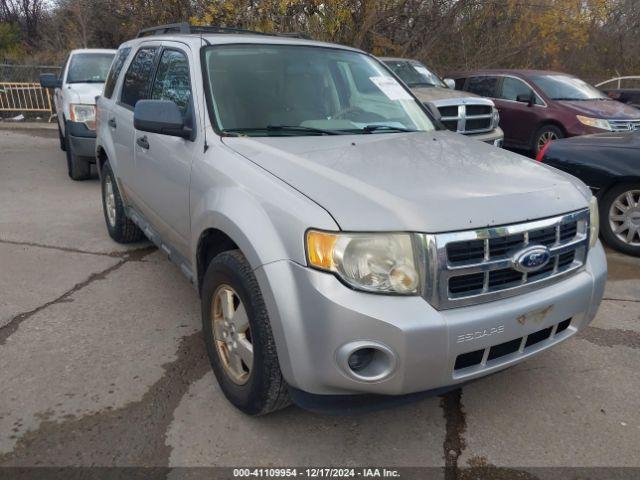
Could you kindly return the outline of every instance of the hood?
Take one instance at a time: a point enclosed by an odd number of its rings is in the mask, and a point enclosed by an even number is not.
[[[70,83],[63,88],[68,89],[70,103],[95,104],[95,97],[102,94],[104,87],[104,83]]]
[[[595,118],[616,119],[640,119],[640,110],[620,102],[613,100],[584,100],[582,101],[557,101],[558,104],[570,109],[574,111],[578,114]]]
[[[326,209],[334,218],[341,229],[357,231],[398,231],[443,232],[514,223],[543,218],[587,207],[590,194],[585,185],[575,178],[521,156],[448,131],[360,135],[280,137],[224,137],[223,142],[238,153],[275,175]]]
[[[612,132],[572,137],[554,141],[554,146],[557,142],[566,145],[591,147],[622,148],[638,149],[638,158],[640,161],[640,130],[632,132]]]
[[[411,90],[422,102],[427,102],[450,99],[473,98],[478,98],[479,96],[469,92],[449,89],[450,88],[432,87],[412,87]]]

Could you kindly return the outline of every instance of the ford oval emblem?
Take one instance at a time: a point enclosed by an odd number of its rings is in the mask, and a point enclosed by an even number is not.
[[[551,254],[547,247],[540,245],[535,246],[531,246],[515,254],[513,260],[514,268],[520,272],[527,273],[535,272],[546,266],[551,258]]]

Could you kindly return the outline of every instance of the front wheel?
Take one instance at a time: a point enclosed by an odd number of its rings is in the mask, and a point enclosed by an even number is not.
[[[256,278],[248,262],[238,249],[219,254],[209,264],[204,278],[202,290],[202,312],[203,332],[210,363],[220,386],[227,399],[240,410],[250,415],[262,415],[286,407],[290,403],[287,386],[280,369],[269,318]]]
[[[65,147],[68,171],[68,176],[72,179],[78,181],[90,178],[90,162],[85,158],[77,155],[73,152],[68,133],[65,137]]]
[[[564,134],[561,129],[554,125],[544,125],[534,134],[532,146],[533,153],[537,156],[540,151],[548,142],[563,138],[564,138]]]
[[[624,253],[635,256],[640,256],[640,184],[627,184],[615,186],[605,193],[600,204],[601,232],[603,238],[608,245]]]

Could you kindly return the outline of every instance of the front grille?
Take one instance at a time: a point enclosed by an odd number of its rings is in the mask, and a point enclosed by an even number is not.
[[[426,297],[435,308],[444,309],[484,302],[519,294],[565,277],[583,267],[588,251],[588,232],[589,212],[587,208],[578,212],[543,220],[493,228],[427,236],[430,249]],[[517,256],[526,249],[535,246],[545,246],[551,255],[548,263],[535,271],[525,272],[515,264]]]
[[[486,132],[493,130],[493,107],[490,103],[470,104],[465,100],[465,103],[458,103],[462,100],[458,100],[456,104],[436,103],[441,116],[441,121],[447,129],[455,132],[464,134]]]
[[[611,125],[612,130],[618,132],[631,131],[640,129],[640,119],[634,119],[632,120],[609,120],[609,124]]]
[[[517,338],[506,342],[470,352],[464,353],[457,356],[454,367],[455,371],[461,370],[472,367],[485,366],[493,366],[488,363],[494,361],[511,354],[517,353],[526,354],[531,347],[547,340],[554,339],[568,328],[571,322],[570,318],[556,325],[537,331],[526,336]]]

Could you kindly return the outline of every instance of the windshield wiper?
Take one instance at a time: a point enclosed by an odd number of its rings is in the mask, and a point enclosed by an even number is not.
[[[226,129],[221,130],[224,133],[241,133],[249,131],[286,132],[288,131],[293,132],[305,132],[314,133],[322,135],[339,135],[344,133],[339,131],[322,129],[311,127],[288,125],[268,125],[265,127],[249,127]]]
[[[362,131],[366,133],[372,133],[376,131],[381,130],[393,132],[415,132],[418,130],[412,129],[407,129],[407,128],[388,125],[368,125],[356,131]]]

